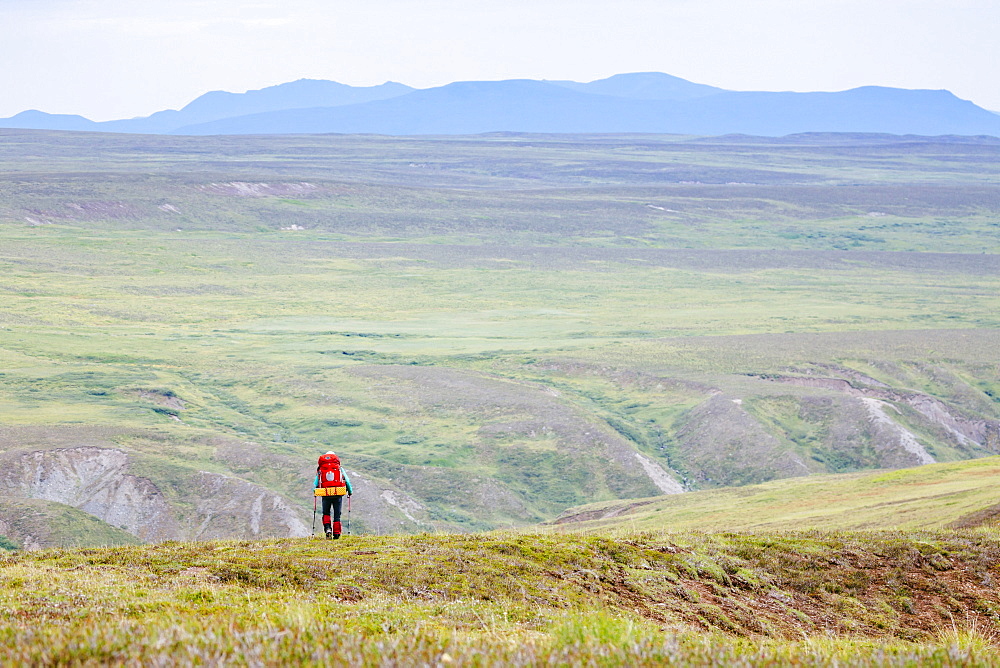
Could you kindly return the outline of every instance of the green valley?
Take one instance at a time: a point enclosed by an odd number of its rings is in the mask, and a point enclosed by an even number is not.
[[[995,664],[1000,613],[997,522],[1000,416],[1000,142],[992,138],[804,135],[783,138],[599,135],[175,137],[1,130],[0,137],[0,662],[6,665],[741,665],[986,666]],[[312,540],[311,485],[318,453],[339,453],[355,489],[340,541]]]
[[[85,511],[105,523],[104,542],[299,536],[309,533],[311,475],[318,452],[337,450],[357,484],[354,527],[365,533],[514,528],[551,520],[572,506],[792,478],[979,458],[1000,452],[1000,184],[995,140],[836,135],[765,139],[734,137],[485,135],[476,137],[395,138],[367,136],[171,137],[4,131],[0,153],[0,534],[14,545],[71,546],[80,540],[50,516]],[[28,503],[48,502],[47,515],[27,512]],[[141,510],[120,500],[148,498]]]

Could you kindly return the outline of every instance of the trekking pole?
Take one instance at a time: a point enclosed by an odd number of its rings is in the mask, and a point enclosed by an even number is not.
[[[348,513],[347,532],[349,536],[351,533],[351,497],[352,496],[348,495]]]
[[[315,536],[315,527],[317,507],[317,498],[314,494],[314,509],[312,527],[312,536]]]

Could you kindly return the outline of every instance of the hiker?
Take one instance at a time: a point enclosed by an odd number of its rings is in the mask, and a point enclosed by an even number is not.
[[[316,477],[314,485],[315,495],[322,497],[322,521],[326,539],[339,539],[341,532],[341,516],[343,496],[351,496],[353,490],[349,479],[345,471],[341,467],[340,459],[334,452],[330,451],[319,457]],[[333,520],[331,524],[330,509],[333,509]]]

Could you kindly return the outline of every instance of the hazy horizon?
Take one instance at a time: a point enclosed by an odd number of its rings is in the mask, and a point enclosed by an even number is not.
[[[613,4],[551,0],[462,3],[455,0],[430,0],[419,5],[398,0],[382,0],[364,5],[314,0],[238,3],[233,0],[186,0],[131,3],[120,0],[0,0],[0,40],[8,65],[0,74],[0,117],[31,109],[84,116],[96,121],[145,116],[163,109],[177,109],[206,92],[221,90],[237,93],[306,78],[370,87],[391,80],[424,89],[456,81],[518,79],[564,79],[587,82],[621,73],[655,71],[730,90],[837,91],[869,85],[916,89],[944,89],[991,111],[1000,109],[994,63],[1000,60],[1000,48],[991,32],[1000,21],[1000,5],[982,0],[963,0],[944,6],[924,0],[866,3],[855,0],[818,0],[805,6],[785,0],[739,0],[674,1],[628,0]]]

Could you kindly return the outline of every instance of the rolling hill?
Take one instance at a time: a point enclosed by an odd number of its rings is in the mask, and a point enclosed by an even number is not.
[[[562,530],[669,530],[740,531],[919,529],[994,527],[1000,525],[1000,458],[990,458],[896,470],[789,479],[756,485],[690,493],[680,496],[608,502],[569,509],[550,524]]]

